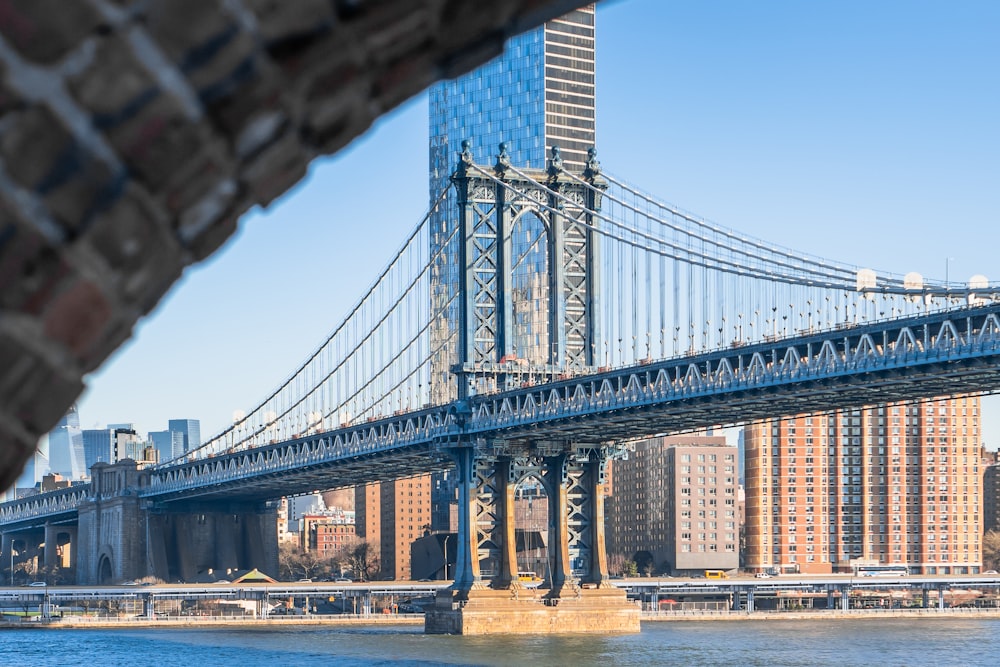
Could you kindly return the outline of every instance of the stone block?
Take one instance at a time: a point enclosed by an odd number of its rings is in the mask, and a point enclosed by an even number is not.
[[[300,0],[292,4],[284,0],[245,0],[244,5],[255,15],[259,28],[259,34],[267,49],[279,51],[283,48],[294,48],[293,44],[300,40],[308,41],[317,36],[330,30],[334,24],[335,18],[329,0]]]
[[[164,99],[153,104],[132,122],[112,134],[112,142],[121,147],[121,154],[129,168],[153,194],[174,188],[178,182],[185,180],[183,172],[198,168],[197,164],[201,161],[204,145],[211,141],[211,131],[203,125],[190,122],[168,100]]]
[[[184,262],[183,249],[170,231],[169,220],[140,186],[132,184],[115,204],[95,221],[77,241],[103,260],[110,272],[114,274],[120,295],[125,302],[143,304],[159,298],[166,283],[179,277]]]
[[[255,76],[241,83],[228,94],[215,99],[206,106],[215,127],[232,140],[231,152],[239,159],[244,160],[261,150],[280,135],[285,126],[289,125],[290,103],[285,96],[279,70],[270,63],[261,63]]]
[[[206,150],[192,166],[192,169],[183,174],[184,180],[174,184],[170,190],[165,193],[165,201],[170,212],[175,214],[176,231],[181,242],[186,247],[216,221],[226,217],[240,199],[237,182],[230,176],[233,167],[220,156],[223,151]]]
[[[234,23],[225,33],[214,38],[221,43],[211,51],[211,56],[198,61],[198,65],[187,72],[189,80],[202,102],[209,106],[222,98],[238,94],[239,90],[261,76],[264,65],[263,61],[257,57],[258,45],[251,35],[236,28]]]
[[[425,53],[415,57],[403,57],[387,65],[374,83],[372,93],[374,106],[379,109],[389,109],[393,108],[412,96],[418,91],[430,86],[436,79],[435,61],[430,54]]]
[[[87,68],[67,78],[67,87],[73,96],[92,116],[92,121],[97,128],[103,130],[116,127],[141,111],[144,105],[160,94],[156,79],[135,57],[129,44],[119,36],[115,35],[99,41],[94,57]]]
[[[74,357],[81,358],[109,328],[115,311],[114,305],[104,293],[92,282],[79,276],[75,281],[65,287],[51,299],[43,315],[43,327],[46,339],[62,344]]]
[[[85,374],[97,369],[106,358],[126,340],[131,336],[134,320],[133,313],[139,311],[128,311],[120,313],[106,325],[102,334],[76,359],[81,373]]]
[[[0,154],[7,165],[17,165],[10,175],[22,186],[35,192],[46,204],[53,218],[68,230],[74,232],[91,221],[94,215],[116,199],[123,174],[113,174],[107,164],[90,153],[87,148],[78,142],[49,108],[39,105],[14,114],[0,139]]]
[[[205,50],[211,50],[213,37],[224,34],[229,26],[235,26],[235,17],[223,9],[221,0],[150,0],[145,9],[144,24],[151,36],[169,59],[177,65],[184,73],[197,65],[199,60],[205,57]]]
[[[18,109],[23,109],[26,105],[22,97],[9,86],[6,79],[7,75],[7,70],[0,62],[0,118],[8,113]]]
[[[45,106],[35,106],[5,117],[6,125],[0,137],[0,154],[6,165],[16,165],[15,169],[7,168],[13,179],[27,189],[33,190],[59,164],[62,157],[68,153],[75,140],[53,113]]]
[[[64,281],[70,279],[72,272],[68,265],[37,229],[22,220],[4,200],[0,197],[0,310],[20,312],[31,315],[40,314],[48,300]]]
[[[0,5],[0,34],[26,59],[43,64],[50,64],[60,59],[74,48],[87,36],[102,26],[103,22],[99,13],[87,2],[56,0],[4,0]]]
[[[51,429],[83,388],[79,375],[67,358],[64,363],[59,363],[60,355],[53,350],[46,355],[42,354],[43,338],[29,326],[18,326],[7,317],[0,331],[0,378],[0,403],[8,414],[15,418],[25,434],[42,434]],[[9,424],[7,430],[16,434]]]
[[[287,131],[281,138],[255,157],[253,161],[242,170],[241,178],[249,197],[263,206],[267,206],[272,201],[305,176],[310,156],[305,153],[296,133]]]
[[[405,56],[412,57],[427,52],[429,45],[436,39],[437,16],[433,15],[429,7],[420,3],[413,3],[407,6],[393,5],[389,3],[365,3],[360,6],[361,11],[348,22],[344,22],[344,27],[363,36],[363,47],[371,62],[377,63],[394,61]],[[477,3],[478,11],[482,12],[482,3]],[[485,3],[488,5],[504,3]]]
[[[238,227],[239,215],[234,214],[218,219],[200,234],[191,240],[187,245],[188,249],[196,260],[201,260],[214,252],[234,234]]]

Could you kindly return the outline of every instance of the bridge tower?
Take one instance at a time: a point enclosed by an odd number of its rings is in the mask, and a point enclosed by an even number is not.
[[[459,211],[459,323],[458,360],[453,370],[458,383],[456,423],[464,425],[463,404],[470,396],[554,380],[596,369],[599,346],[599,247],[597,229],[604,182],[594,148],[589,150],[586,168],[579,177],[564,171],[558,146],[553,148],[546,171],[514,169],[502,143],[493,169],[477,167],[465,141],[453,176]],[[502,632],[638,632],[638,610],[627,602],[624,592],[609,583],[604,537],[604,487],[607,462],[621,451],[617,446],[579,446],[571,441],[521,439],[488,441],[461,435],[447,446],[456,463],[458,491],[458,543],[454,585],[438,594],[435,606],[426,612],[426,632],[476,634]],[[514,513],[515,489],[529,476],[541,481],[549,498],[548,569],[540,589],[525,588],[518,578]],[[536,216],[544,228],[544,242],[535,240],[540,256],[533,264],[540,269],[527,283],[536,290],[515,288],[516,265],[527,255],[516,256],[512,246],[516,225],[527,216]],[[520,301],[538,297],[546,304],[542,315],[525,320]],[[543,345],[517,348],[524,329]]]
[[[458,261],[459,267],[458,360],[453,370],[458,380],[457,396],[461,400],[475,393],[519,387],[525,382],[552,380],[563,374],[589,372],[596,364],[599,346],[599,246],[597,229],[602,193],[606,188],[593,147],[582,177],[573,177],[563,169],[559,148],[554,146],[547,170],[516,170],[510,164],[506,145],[501,143],[495,166],[486,169],[476,166],[466,140],[452,181],[456,188],[460,230]],[[514,229],[529,215],[542,223],[545,240],[533,239],[532,248],[514,254]],[[527,286],[514,287],[513,277],[525,260],[533,266],[527,272]],[[525,301],[542,301],[545,313],[526,314]],[[526,337],[543,341],[538,346],[524,343]]]

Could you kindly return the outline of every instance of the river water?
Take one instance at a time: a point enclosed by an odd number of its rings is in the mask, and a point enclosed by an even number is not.
[[[236,665],[240,667],[312,665],[448,665],[615,666],[666,665],[798,666],[837,665],[841,666],[1000,665],[1000,620],[922,619],[853,620],[795,620],[644,623],[641,634],[625,636],[515,636],[465,637],[424,635],[420,626],[364,627],[260,627],[185,629],[105,629],[0,630],[0,667],[67,665],[152,667]]]

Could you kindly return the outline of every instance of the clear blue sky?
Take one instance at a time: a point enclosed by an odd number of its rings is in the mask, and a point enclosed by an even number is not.
[[[720,224],[815,255],[901,274],[915,270],[929,277],[962,279],[979,272],[1000,281],[1000,80],[1000,1],[857,1],[623,0],[597,6],[598,148],[604,169],[659,197]],[[427,205],[427,107],[423,94],[389,116],[338,156],[315,163],[306,181],[266,210],[247,215],[236,238],[211,260],[190,270],[110,361],[87,381],[90,387],[78,406],[84,428],[133,421],[141,433],[165,429],[170,418],[198,418],[207,437],[228,424],[235,409],[249,409],[292,371],[349,310],[423,214]],[[985,440],[993,449],[1000,443],[1000,400],[988,399]]]

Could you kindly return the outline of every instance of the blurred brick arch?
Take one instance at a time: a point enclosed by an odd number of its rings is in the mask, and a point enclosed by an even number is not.
[[[0,489],[12,484],[40,437],[55,424],[81,392],[83,375],[99,366],[131,333],[134,322],[153,308],[187,265],[205,258],[235,231],[239,216],[255,204],[266,205],[302,178],[311,158],[335,152],[370,126],[373,120],[440,78],[454,77],[498,55],[506,38],[587,3],[575,0],[0,0]]]

